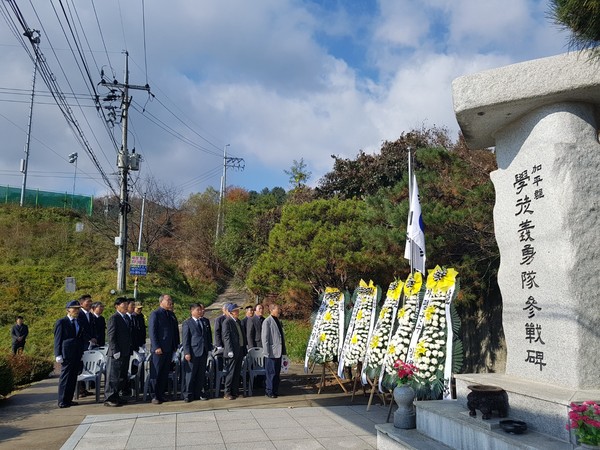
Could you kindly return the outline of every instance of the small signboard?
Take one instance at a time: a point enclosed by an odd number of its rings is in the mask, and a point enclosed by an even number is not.
[[[130,272],[129,270],[130,275],[143,276],[147,275],[147,271],[148,253],[146,252],[131,252],[130,267]]]
[[[72,293],[76,292],[76,281],[74,277],[66,277],[65,280],[65,288],[67,293]]]

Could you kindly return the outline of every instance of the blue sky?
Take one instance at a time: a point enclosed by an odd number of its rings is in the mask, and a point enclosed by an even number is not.
[[[386,0],[374,1],[254,0],[172,0],[166,7],[164,2],[124,0],[97,0],[93,2],[64,1],[81,28],[93,80],[99,81],[101,67],[123,81],[124,49],[130,51],[130,83],[150,84],[154,100],[141,91],[134,92],[129,145],[145,157],[137,184],[141,190],[148,175],[180,192],[181,197],[220,185],[223,146],[227,145],[232,156],[245,158],[245,171],[228,173],[228,184],[256,190],[278,186],[290,188],[284,171],[302,157],[312,173],[311,185],[332,168],[332,154],[353,158],[360,149],[375,153],[384,140],[394,140],[414,127],[446,126],[455,136],[458,130],[452,107],[451,81],[459,76],[530,59],[555,55],[567,50],[568,35],[547,20],[548,2],[529,0]],[[74,168],[66,159],[73,150],[80,154],[76,193],[99,196],[108,190],[46,92],[47,88],[39,81],[32,126],[28,187],[65,192],[72,191]],[[21,187],[20,160],[23,156],[33,64],[7,25],[4,17],[0,17],[0,132],[4,139],[0,159],[0,184]],[[73,102],[73,110],[106,173],[115,173],[116,151],[100,118],[83,95],[87,91],[54,11],[52,1],[19,5],[30,27],[42,30],[41,47],[64,92],[76,92],[81,108]],[[111,132],[120,141],[119,126]],[[143,16],[146,28],[144,53]]]

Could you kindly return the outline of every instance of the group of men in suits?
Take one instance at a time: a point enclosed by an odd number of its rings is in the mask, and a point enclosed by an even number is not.
[[[223,363],[226,374],[225,378],[224,399],[233,400],[239,396],[242,362],[248,348],[262,347],[264,352],[266,374],[266,395],[271,398],[277,397],[279,385],[282,356],[286,354],[284,334],[279,318],[280,308],[276,304],[270,307],[271,315],[266,319],[262,318],[263,305],[257,305],[253,315],[248,315],[244,325],[239,319],[240,307],[236,304],[226,303],[223,308],[223,315],[215,319],[215,347],[213,343],[210,321],[204,317],[204,306],[194,302],[190,307],[190,317],[182,323],[183,378],[182,393],[185,402],[208,399],[205,378],[208,354],[215,349],[223,354]],[[119,406],[127,402],[121,393],[126,387],[129,360],[134,350],[145,344],[146,335],[144,317],[141,313],[141,305],[120,297],[115,300],[115,313],[111,315],[106,324],[102,315],[104,307],[100,302],[92,303],[89,294],[66,304],[67,315],[56,322],[54,332],[54,350],[56,361],[62,365],[59,383],[59,408],[74,406],[73,396],[84,350],[101,343],[108,347],[107,354],[105,406]],[[172,359],[180,344],[178,322],[173,310],[173,301],[170,295],[164,294],[159,297],[159,307],[150,313],[148,329],[151,356],[150,379],[153,384],[152,404],[160,404],[167,400],[165,396]],[[106,328],[106,341],[103,335]]]
[[[286,354],[285,341],[283,328],[279,320],[280,308],[276,303],[270,306],[270,315],[266,320],[263,316],[263,306],[259,303],[254,309],[253,314],[250,313],[251,308],[246,308],[246,316],[243,321],[239,321],[240,307],[236,304],[226,303],[223,307],[223,314],[215,320],[215,342],[218,350],[222,349],[224,361],[225,376],[224,399],[233,400],[238,397],[242,363],[248,349],[258,347],[263,349],[266,375],[265,384],[265,392],[267,397],[275,399],[278,395],[282,357]]]

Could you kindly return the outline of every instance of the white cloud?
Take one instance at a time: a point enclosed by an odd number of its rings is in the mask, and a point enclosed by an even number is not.
[[[167,183],[182,184],[196,178],[195,190],[218,185],[223,146],[229,142],[232,155],[246,158],[246,172],[235,176],[235,183],[253,189],[288,184],[284,172],[294,159],[305,158],[314,181],[331,168],[331,153],[352,158],[359,150],[376,151],[383,140],[393,140],[413,127],[437,125],[457,129],[452,109],[451,80],[457,76],[522,60],[553,55],[563,50],[566,37],[544,18],[544,2],[537,0],[486,1],[472,0],[382,0],[377,3],[329,3],[295,0],[266,0],[251,2],[244,0],[174,0],[168,4],[146,1],[148,79],[156,99],[150,102],[144,92],[132,91],[137,110],[146,107],[145,117],[138,111],[132,111],[130,144],[146,157],[141,172],[150,172]],[[127,47],[131,57],[131,83],[146,83],[140,2],[94,2],[109,54],[105,54],[91,4],[75,2],[95,57],[89,59],[92,78],[99,82],[99,67],[112,68],[118,80],[123,81],[123,48]],[[79,168],[94,175],[94,168],[77,144],[56,107],[35,105],[33,135],[56,152],[43,147],[33,149],[30,165],[55,176],[30,178],[29,186],[70,192],[72,167],[65,156],[74,150],[80,153]],[[2,139],[0,183],[20,186],[19,160],[22,156],[28,110],[27,95],[19,97],[23,104],[6,101],[18,97],[0,92],[0,112],[22,128],[16,127],[0,116]],[[34,3],[43,23],[42,47],[64,90],[68,89],[49,44],[55,49],[76,93],[87,92],[51,8],[46,3]],[[7,28],[0,25],[0,88],[30,90],[32,64]],[[93,108],[85,111],[98,142],[94,139],[83,115],[75,111],[106,172],[115,172],[115,152]],[[78,192],[102,194],[102,185],[85,179],[83,174]],[[185,144],[153,123],[150,119],[193,141],[200,149]],[[35,16],[26,3],[21,7],[31,27],[37,27]],[[174,117],[161,103],[192,127],[197,135]]]

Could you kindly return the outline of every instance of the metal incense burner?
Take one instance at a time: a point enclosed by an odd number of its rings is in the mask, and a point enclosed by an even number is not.
[[[471,385],[467,386],[471,391],[467,396],[467,404],[470,416],[475,417],[477,408],[481,411],[483,420],[489,420],[493,411],[498,411],[499,417],[504,419],[508,414],[508,396],[505,390],[499,387],[490,385]]]

